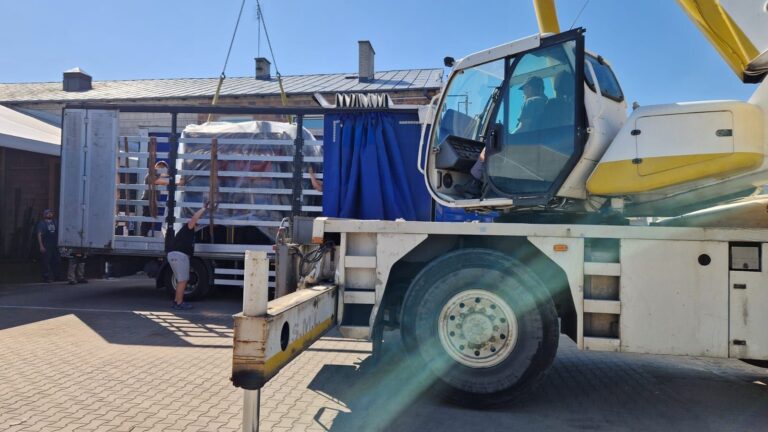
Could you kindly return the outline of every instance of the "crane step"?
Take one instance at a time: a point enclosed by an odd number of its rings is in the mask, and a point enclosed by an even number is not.
[[[358,290],[346,289],[344,292],[343,299],[345,304],[368,304],[372,305],[375,304],[375,290]]]
[[[376,269],[376,256],[358,256],[348,255],[344,257],[344,266],[347,268],[365,268]]]
[[[599,351],[620,352],[620,339],[616,338],[590,337],[584,337],[583,342],[584,350]]]
[[[584,307],[583,309],[585,313],[599,313],[619,315],[621,312],[621,305],[620,301],[614,300],[604,300],[584,299]]]
[[[584,262],[584,275],[587,276],[591,275],[602,276],[615,276],[617,277],[621,275],[621,265],[617,263],[589,262]]]

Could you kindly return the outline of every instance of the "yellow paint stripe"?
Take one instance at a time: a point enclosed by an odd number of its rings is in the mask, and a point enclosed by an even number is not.
[[[587,182],[587,188],[590,193],[596,195],[616,195],[647,192],[666,187],[707,178],[725,177],[740,172],[756,168],[763,163],[763,154],[742,152],[739,153],[728,153],[644,158],[641,163],[643,172],[651,174],[643,175],[640,171],[639,165],[633,164],[631,160],[627,160],[599,163],[595,170]]]
[[[335,321],[335,316],[332,316],[320,323],[308,332],[288,345],[285,350],[277,353],[265,361],[263,367],[263,373],[266,379],[270,378],[274,375],[293,358],[300,354],[305,349],[319,338],[332,327]]]
[[[712,154],[683,155],[673,156],[644,158],[641,163],[636,165],[637,172],[641,176],[658,175],[671,170],[678,170],[684,167],[699,164],[706,162],[711,163],[712,160],[728,157],[732,153],[716,153]],[[668,173],[672,175],[678,176],[678,173]],[[697,174],[701,170],[697,169]],[[719,161],[715,163],[723,163]]]

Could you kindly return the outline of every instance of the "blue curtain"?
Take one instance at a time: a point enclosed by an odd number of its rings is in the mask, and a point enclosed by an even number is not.
[[[431,201],[422,176],[416,168],[420,127],[416,114],[367,112],[325,115],[323,181],[323,214],[330,217],[389,220],[400,218],[412,221],[421,220],[430,220]]]

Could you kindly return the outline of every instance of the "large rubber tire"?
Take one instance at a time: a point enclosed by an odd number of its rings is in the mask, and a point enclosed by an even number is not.
[[[184,297],[188,300],[199,300],[204,298],[209,294],[211,286],[210,285],[208,268],[202,260],[193,257],[190,261],[190,276],[188,284],[186,288]],[[163,284],[172,297],[175,293],[176,281],[170,266],[166,266],[164,273]]]
[[[768,369],[768,360],[760,360],[744,359],[740,359],[744,362],[753,366],[760,368]]]
[[[414,358],[432,377],[431,388],[462,404],[478,407],[486,407],[510,402],[532,388],[544,375],[552,363],[558,347],[559,329],[555,306],[543,283],[532,271],[515,259],[495,251],[484,249],[463,249],[439,257],[425,267],[414,279],[405,297],[401,317],[401,330],[405,347]],[[464,339],[474,341],[472,349],[459,344]]]

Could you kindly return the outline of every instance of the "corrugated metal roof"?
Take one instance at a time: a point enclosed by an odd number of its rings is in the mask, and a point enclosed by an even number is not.
[[[218,82],[218,78],[182,78],[178,79],[163,79],[108,81],[93,81],[93,90],[81,92],[63,92],[62,82],[40,83],[18,83],[0,84],[0,102],[49,102],[90,101],[208,97],[213,96]],[[287,94],[301,94],[347,92],[374,92],[437,89],[442,85],[443,69],[414,69],[376,72],[374,81],[359,83],[356,74],[330,74],[283,76],[283,84]],[[234,77],[225,79],[220,96],[273,95],[279,94],[279,88],[276,77],[269,80],[258,80],[253,77]]]
[[[4,147],[9,148],[56,156],[60,155],[60,147],[61,133],[60,128],[53,126],[29,116],[5,107],[0,106],[0,147]]]

